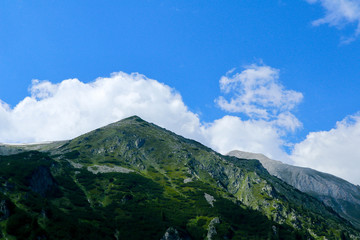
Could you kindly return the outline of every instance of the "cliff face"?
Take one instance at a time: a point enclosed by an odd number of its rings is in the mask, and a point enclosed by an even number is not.
[[[9,204],[10,204],[8,200],[3,199],[1,200],[0,201],[0,221],[2,221],[8,219],[10,215],[10,209]]]
[[[263,155],[239,151],[235,150],[228,153],[228,155],[247,159],[258,159],[270,174],[277,177],[298,189],[315,197],[323,202],[323,203],[332,208],[341,216],[348,220],[355,226],[360,229],[360,187],[352,184],[342,179],[330,174],[320,172],[312,169],[293,166],[277,161],[270,159]]]
[[[56,191],[57,185],[50,171],[47,167],[43,166],[39,166],[39,167],[35,169],[29,177],[29,179],[28,183],[31,190],[39,194],[43,197],[44,197],[52,192]]]

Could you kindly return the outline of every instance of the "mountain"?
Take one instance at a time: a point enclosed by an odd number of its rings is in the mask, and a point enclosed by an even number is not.
[[[53,150],[61,146],[67,142],[69,141],[56,141],[54,142],[41,143],[27,144],[18,144],[20,145],[12,144],[0,144],[0,155],[9,155],[23,152],[28,151],[39,151],[44,152]]]
[[[36,145],[2,146],[0,161],[0,238],[5,239],[179,239],[360,239],[360,232],[344,219],[317,199],[296,189],[278,178],[270,175],[258,160],[251,160],[222,155],[192,140],[187,139],[134,116],[93,131],[68,141]]]
[[[339,215],[348,220],[360,230],[360,187],[352,184],[342,179],[335,176],[308,168],[298,167],[286,164],[279,161],[272,160],[261,154],[257,154],[239,151],[235,150],[228,153],[228,155],[247,159],[258,159],[270,174],[277,177],[298,189],[315,197],[320,200],[326,205],[334,209]]]

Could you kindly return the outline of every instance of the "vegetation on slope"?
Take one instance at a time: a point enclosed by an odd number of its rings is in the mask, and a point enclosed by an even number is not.
[[[46,152],[29,151],[14,155],[0,156],[0,220],[1,236],[12,239],[160,239],[170,227],[176,228],[183,239],[345,239],[357,238],[359,234],[348,223],[315,199],[300,192],[276,178],[270,176],[258,161],[224,157],[194,141],[186,139],[142,120],[136,117],[132,117],[86,134]]]

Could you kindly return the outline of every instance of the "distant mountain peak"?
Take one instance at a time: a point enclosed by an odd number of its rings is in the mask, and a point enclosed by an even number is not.
[[[237,150],[233,150],[226,154],[227,155],[231,156],[235,156],[239,158],[249,159],[264,160],[272,160],[263,154],[259,153],[254,153],[243,151]]]
[[[348,220],[357,227],[360,228],[360,188],[340,178],[327,173],[320,172],[309,168],[299,167],[283,163],[269,158],[262,154],[239,151],[240,150],[233,150],[227,154],[227,155],[245,159],[254,159],[259,160],[266,170],[272,175],[277,177],[296,188],[315,197],[321,201],[326,205],[332,207],[339,215]]]

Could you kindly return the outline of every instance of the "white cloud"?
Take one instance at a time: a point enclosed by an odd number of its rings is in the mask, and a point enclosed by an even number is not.
[[[239,150],[257,153],[262,153],[274,159],[281,159],[285,161],[289,160],[287,154],[283,151],[282,147],[284,143],[276,127],[271,123],[261,120],[243,120],[238,117],[232,116],[224,116],[223,118],[216,120],[207,128],[206,133],[209,141],[209,145],[221,153],[225,154],[233,150]]]
[[[309,133],[305,140],[294,145],[291,155],[286,154],[282,147],[290,145],[286,140],[286,134],[300,127],[301,123],[291,112],[302,99],[302,94],[291,90],[287,90],[278,82],[279,76],[279,70],[266,66],[251,65],[240,73],[234,73],[234,69],[220,79],[220,86],[223,92],[231,96],[229,101],[222,97],[218,98],[217,102],[221,108],[230,112],[246,114],[250,119],[245,121],[237,117],[226,116],[212,123],[207,131],[210,146],[223,153],[235,149],[264,154],[274,159],[306,167],[333,174],[356,184],[360,184],[359,168],[360,164],[360,113],[346,118],[342,121],[337,123],[335,128],[328,131],[315,132]]]
[[[65,80],[58,84],[54,84],[48,81],[33,81],[30,90],[31,95],[25,98],[13,108],[0,100],[0,142],[34,142],[70,139],[86,132],[132,115],[137,115],[148,121],[152,122],[186,137],[194,139],[222,153],[237,149],[245,151],[261,153],[275,159],[290,162],[289,157],[282,148],[288,144],[284,139],[288,131],[298,128],[301,124],[290,111],[299,100],[301,95],[295,92],[298,97],[288,103],[284,101],[286,95],[283,87],[278,84],[281,96],[275,100],[268,100],[265,93],[260,96],[262,104],[255,105],[267,111],[269,119],[252,118],[245,120],[235,116],[226,116],[209,123],[201,123],[198,115],[188,110],[182,99],[180,94],[168,86],[139,74],[128,74],[121,72],[113,74],[107,78],[99,78],[90,83],[84,83],[76,79]],[[335,174],[355,183],[359,184],[358,170],[360,154],[360,115],[356,115],[339,122],[335,128],[327,132],[310,133],[305,141],[296,144],[291,159],[299,165],[310,167]],[[278,73],[270,75],[265,73],[264,82],[275,81]],[[261,72],[275,73],[274,69],[268,68]],[[258,76],[255,68],[251,70],[251,74]],[[276,114],[270,111],[268,106],[275,109]],[[228,78],[229,82],[236,78]],[[252,79],[259,80],[260,76]]]
[[[328,131],[314,132],[309,133],[304,141],[295,145],[291,157],[295,164],[300,166],[309,167],[321,171],[330,173],[352,182],[360,185],[360,176],[359,172],[360,160],[360,115],[359,114],[352,116],[350,116],[339,122],[337,122],[336,127]]]
[[[313,21],[313,25],[317,26],[323,24],[329,24],[330,26],[334,26],[340,28],[344,27],[346,25],[351,23],[356,24],[356,29],[353,36],[347,38],[342,42],[347,43],[353,41],[360,33],[360,0],[306,0],[307,2],[312,4],[316,3],[320,3],[326,12],[324,17],[317,20]]]
[[[136,115],[186,136],[201,140],[201,128],[198,116],[188,110],[184,104],[180,95],[168,86],[139,74],[128,74],[120,72],[114,74],[108,78],[99,78],[91,83],[84,83],[76,79],[65,80],[58,84],[53,84],[47,81],[33,81],[30,89],[31,97],[27,97],[18,104],[14,109],[10,109],[5,103],[0,102],[0,142],[32,142],[67,139],[72,138],[91,130],[132,115]]]
[[[258,65],[254,64],[247,67],[239,73],[234,72],[237,69],[232,69],[224,76],[219,81],[221,90],[231,99],[227,100],[224,96],[219,97],[216,102],[220,108],[228,112],[244,114],[249,120],[244,120],[238,117],[230,116],[226,116],[221,119],[214,121],[206,130],[211,137],[208,137],[210,146],[216,149],[222,153],[226,153],[234,149],[265,154],[270,157],[284,161],[289,163],[289,158],[282,147],[288,144],[283,139],[288,133],[294,131],[303,125],[290,111],[300,103],[303,97],[301,93],[291,90],[287,90],[279,83],[279,70],[265,65]]]
[[[48,81],[33,81],[30,90],[31,96],[25,98],[12,109],[4,103],[0,101],[0,142],[34,142],[70,139],[89,131],[132,115],[137,115],[146,120],[166,128],[179,134],[199,141],[224,154],[233,149],[260,152],[279,159],[284,159],[285,154],[281,149],[282,142],[281,135],[274,122],[270,123],[264,120],[243,120],[238,117],[226,116],[211,123],[201,124],[198,115],[188,110],[179,93],[168,86],[139,74],[128,74],[122,72],[113,74],[110,78],[99,78],[91,83],[84,83],[76,79],[67,79],[58,84],[54,84]],[[276,121],[295,122],[286,120],[293,115],[285,116],[280,118]]]
[[[291,90],[286,90],[279,82],[279,70],[263,65],[259,66],[254,64],[247,67],[240,73],[233,74],[234,69],[229,72],[220,79],[220,89],[226,94],[231,95],[231,99],[228,101],[222,96],[216,100],[217,104],[224,110],[235,113],[242,113],[253,119],[263,119],[268,121],[272,121],[279,126],[284,127],[289,130],[294,130],[302,125],[295,116],[290,113],[290,112],[295,106],[299,104],[303,97],[301,93]]]

